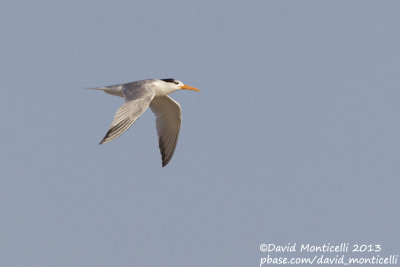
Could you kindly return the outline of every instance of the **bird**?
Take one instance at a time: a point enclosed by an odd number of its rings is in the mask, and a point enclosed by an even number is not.
[[[179,103],[168,96],[170,93],[184,89],[188,90],[201,91],[194,87],[187,85],[180,81],[172,78],[165,79],[149,79],[101,87],[93,87],[87,89],[101,90],[109,94],[125,98],[125,103],[118,109],[110,126],[106,134],[99,144],[103,144],[111,141],[115,139],[125,132],[149,107],[156,116],[156,126],[158,137],[159,145],[162,161],[162,167],[165,167],[171,160],[177,144],[181,123],[181,109]]]

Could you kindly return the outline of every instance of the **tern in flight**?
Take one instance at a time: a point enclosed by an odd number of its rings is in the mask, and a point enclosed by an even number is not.
[[[162,167],[166,166],[170,161],[174,153],[176,146],[180,129],[181,121],[181,110],[179,104],[167,95],[173,92],[184,89],[199,91],[199,89],[183,84],[181,81],[173,79],[150,79],[138,81],[89,89],[101,90],[107,93],[125,98],[125,102],[117,111],[107,133],[99,144],[106,143],[117,138],[129,128],[145,111],[150,106],[156,117],[156,126],[159,139],[159,146],[162,158]]]

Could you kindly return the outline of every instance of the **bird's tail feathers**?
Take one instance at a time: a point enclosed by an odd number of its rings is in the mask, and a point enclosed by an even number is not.
[[[101,90],[109,94],[118,96],[123,97],[124,97],[123,89],[121,85],[113,85],[115,86],[111,86],[95,87],[85,87],[85,89],[100,90]]]

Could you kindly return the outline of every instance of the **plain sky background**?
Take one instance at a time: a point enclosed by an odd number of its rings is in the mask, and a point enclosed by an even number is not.
[[[400,185],[400,52],[400,1],[67,1],[2,1],[0,5],[0,117],[2,127],[0,133],[0,266],[259,266],[261,243],[286,244],[290,242],[318,244],[346,242],[383,245],[380,256],[399,253],[400,243],[399,189]],[[167,167],[162,168],[153,115],[149,110],[119,139],[101,146],[97,144],[104,135],[123,99],[100,92],[81,89],[151,78],[167,78],[171,77],[201,89],[201,92],[181,91],[170,95],[181,103],[183,122],[175,155]]]

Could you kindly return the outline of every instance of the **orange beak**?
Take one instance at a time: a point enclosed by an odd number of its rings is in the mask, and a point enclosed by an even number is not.
[[[181,89],[185,89],[189,90],[200,91],[199,89],[186,85],[181,86]]]

